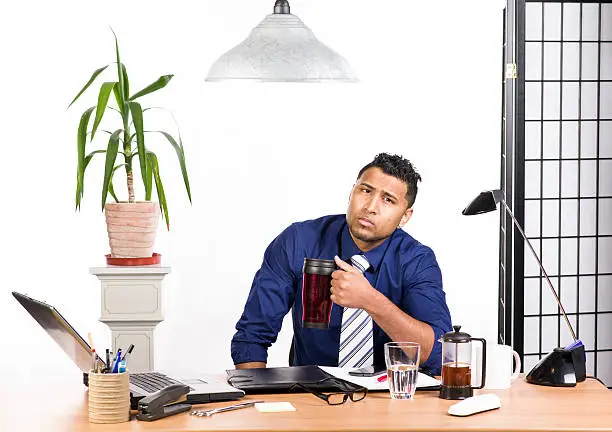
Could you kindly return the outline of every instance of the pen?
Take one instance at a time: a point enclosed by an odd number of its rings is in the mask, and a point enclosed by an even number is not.
[[[386,381],[388,377],[387,374],[384,374],[377,378],[378,383],[379,382],[383,382]]]
[[[106,350],[106,366],[105,371],[107,371],[107,373],[110,369],[110,353],[108,347]]]
[[[118,371],[118,368],[121,357],[121,349],[118,349],[116,358],[114,359],[112,371],[110,372],[115,373],[119,372]]]
[[[127,365],[128,358],[133,350],[134,348],[134,344],[130,344],[122,360],[124,360],[126,363]]]
[[[202,411],[203,410],[190,411],[190,415],[201,417],[207,417],[211,416],[216,413],[218,413],[235,410],[250,407],[256,405],[254,404],[265,402],[261,400],[253,401],[242,403],[221,408],[214,409]]]
[[[93,347],[91,351],[92,355],[92,370],[94,373],[98,373],[97,366],[97,357],[96,352],[94,348]]]

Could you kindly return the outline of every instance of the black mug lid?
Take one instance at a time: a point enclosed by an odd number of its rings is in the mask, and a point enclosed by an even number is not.
[[[309,274],[320,274],[329,275],[336,270],[336,266],[335,261],[322,259],[304,258],[303,272]]]
[[[304,263],[305,265],[316,266],[335,268],[336,266],[335,261],[333,260],[318,259],[308,258],[304,258]]]

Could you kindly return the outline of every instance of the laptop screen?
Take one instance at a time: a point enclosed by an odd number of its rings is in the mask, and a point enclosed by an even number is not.
[[[47,332],[73,361],[83,372],[88,372],[92,365],[92,358],[91,349],[88,344],[75,330],[54,307],[43,302],[31,298],[16,292],[12,292],[13,295],[19,302],[31,315]]]

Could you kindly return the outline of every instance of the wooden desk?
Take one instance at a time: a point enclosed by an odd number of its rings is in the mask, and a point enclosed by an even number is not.
[[[80,375],[67,376],[33,377],[29,381],[9,382],[0,384],[0,431],[164,431],[401,431],[405,430],[452,431],[464,430],[509,431],[525,430],[536,431],[612,430],[612,393],[592,378],[574,388],[553,388],[530,385],[519,379],[510,390],[494,391],[503,399],[501,409],[465,418],[453,417],[445,413],[453,402],[439,399],[436,392],[417,392],[414,401],[390,401],[388,393],[372,392],[363,401],[330,408],[323,400],[307,394],[257,396],[267,401],[290,401],[297,408],[296,412],[265,414],[251,408],[215,415],[209,418],[195,418],[186,413],[149,423],[135,421],[112,425],[89,424],[87,418],[87,389],[79,382]],[[29,386],[34,384],[37,378],[42,379],[39,392],[31,393]],[[197,407],[217,407],[231,404],[226,402],[199,406]]]

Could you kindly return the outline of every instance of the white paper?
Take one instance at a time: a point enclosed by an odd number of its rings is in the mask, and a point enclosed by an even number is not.
[[[386,374],[386,371],[378,375],[371,377],[365,377],[353,376],[348,373],[351,369],[347,369],[335,367],[319,366],[324,371],[336,377],[367,388],[369,390],[381,390],[388,391],[389,389],[387,381],[378,382],[378,378]],[[440,381],[425,374],[419,372],[417,380],[417,388],[422,387],[438,386],[442,383]]]
[[[289,402],[269,402],[265,403],[256,403],[255,408],[260,412],[264,413],[275,412],[279,412],[296,411],[296,408]]]

